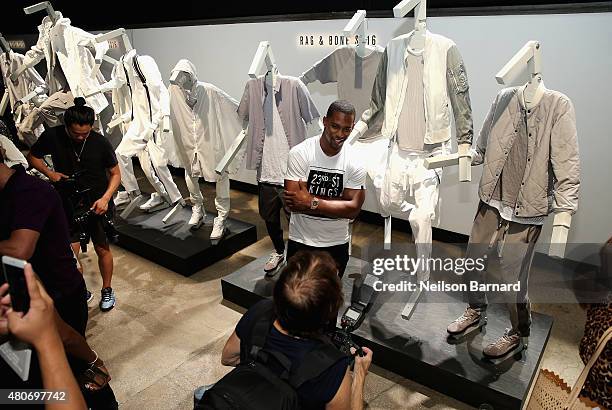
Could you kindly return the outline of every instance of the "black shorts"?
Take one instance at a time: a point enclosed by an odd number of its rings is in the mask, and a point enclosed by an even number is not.
[[[109,241],[104,229],[102,217],[93,216],[88,219],[87,232],[90,236],[91,242],[95,245],[108,245]],[[80,232],[79,227],[71,222],[70,225],[70,232],[71,242],[74,243],[80,242],[79,239]],[[107,213],[112,219],[114,216],[114,205],[111,199]]]

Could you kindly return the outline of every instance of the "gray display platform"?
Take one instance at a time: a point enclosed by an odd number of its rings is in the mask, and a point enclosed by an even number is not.
[[[549,337],[553,321],[550,316],[534,313],[528,349],[505,359],[493,362],[482,356],[482,348],[503,334],[510,323],[504,306],[492,303],[487,311],[488,323],[484,331],[474,333],[461,342],[452,342],[447,339],[446,326],[464,312],[465,304],[452,296],[436,293],[435,297],[424,292],[409,321],[404,319],[400,315],[409,294],[400,292],[379,294],[363,324],[355,333],[355,342],[373,349],[375,364],[464,402],[477,407],[486,403],[497,409],[520,409],[539,368],[540,362]],[[222,291],[225,299],[246,308],[260,300],[271,295],[275,278],[265,278],[263,268],[268,256],[258,259],[222,279]],[[345,299],[349,302],[354,278],[359,277],[365,262],[351,256],[343,281]],[[403,279],[398,276],[394,281]]]
[[[226,223],[227,232],[222,239],[213,241],[209,237],[212,230],[213,219],[217,215],[208,211],[205,222],[199,229],[191,231],[186,223],[191,215],[191,207],[186,207],[179,210],[177,215],[167,224],[163,224],[162,220],[170,209],[160,211],[150,214],[135,210],[126,221],[117,216],[115,224],[119,235],[118,245],[158,264],[185,276],[188,276],[226,257],[230,256],[257,241],[256,226],[229,217]]]

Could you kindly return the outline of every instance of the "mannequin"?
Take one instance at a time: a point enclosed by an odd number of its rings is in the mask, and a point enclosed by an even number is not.
[[[0,72],[3,78],[6,89],[3,98],[5,105],[0,107],[0,115],[2,115],[9,104],[13,115],[13,119],[18,130],[23,120],[31,113],[33,109],[41,105],[47,97],[46,92],[46,84],[42,78],[35,69],[29,68],[13,81],[10,74],[20,70],[23,65],[24,56],[13,51],[4,37],[0,33],[0,47],[2,52],[0,55]],[[45,129],[40,125],[30,134],[25,134],[19,133],[20,140],[30,146],[36,141],[38,137]]]
[[[259,46],[249,72],[250,79],[247,83],[238,110],[239,117],[243,120],[244,130],[236,139],[215,170],[219,173],[225,171],[243,143],[247,142],[246,153],[247,169],[257,170],[257,176],[259,191],[259,214],[266,222],[266,226],[275,248],[264,268],[265,274],[272,275],[283,262],[285,248],[280,217],[283,206],[281,200],[289,150],[309,136],[320,131],[317,120],[319,115],[307,89],[298,78],[279,75],[269,42],[263,41]],[[263,78],[257,76],[265,65],[267,72]]]
[[[200,175],[208,182],[216,182],[216,193],[215,204],[218,215],[214,220],[211,240],[219,240],[225,231],[225,222],[229,213],[230,201],[228,171],[218,177],[213,168],[226,152],[236,134],[241,131],[241,122],[237,115],[238,102],[213,85],[199,81],[195,67],[189,60],[181,59],[171,72],[169,91],[170,95],[170,113],[173,132],[180,160],[185,172],[185,178],[193,204],[191,217],[188,223],[192,229],[196,229],[203,223],[206,214],[203,205],[203,198],[198,182]]]
[[[426,169],[426,160],[432,157],[449,154],[451,134],[450,107],[454,118],[458,145],[467,152],[471,143],[473,131],[467,76],[461,56],[454,41],[426,30],[426,2],[418,0],[404,0],[394,8],[394,17],[402,17],[415,8],[415,23],[414,30],[391,40],[386,47],[373,88],[370,107],[355,126],[350,138],[362,152],[364,158],[370,165],[369,173],[374,183],[382,214],[385,218],[385,248],[389,250],[391,243],[391,214],[407,213],[415,243],[418,258],[426,259],[430,257],[432,249],[432,225],[439,202],[439,187],[442,169]],[[421,293],[417,291],[412,293],[402,313],[402,317],[409,319]],[[422,264],[415,273],[418,281],[429,281],[428,264]],[[376,128],[374,133],[366,134],[372,128]]]
[[[546,89],[542,80],[539,42],[529,41],[496,76],[499,83],[506,84],[514,79],[527,66],[530,78],[527,84],[503,89],[498,94],[488,114],[476,145],[472,152],[474,165],[483,164],[483,173],[479,188],[480,204],[474,221],[467,252],[466,258],[488,257],[488,264],[484,270],[467,271],[466,280],[485,284],[489,271],[498,264],[502,283],[520,283],[520,289],[503,294],[510,316],[511,328],[500,338],[483,349],[484,356],[492,358],[500,358],[525,348],[530,334],[531,319],[528,286],[531,262],[542,227],[548,214],[556,213],[550,254],[561,257],[572,215],[577,210],[580,179],[580,172],[574,108],[569,98],[560,92]],[[469,305],[464,314],[448,326],[448,333],[453,337],[458,337],[482,327],[486,322],[487,297],[483,291],[469,291],[468,295]]]
[[[98,69],[102,56],[108,48],[108,42],[96,43],[94,35],[71,25],[70,19],[64,18],[60,12],[54,10],[49,2],[44,2],[23,9],[26,14],[31,14],[42,10],[46,11],[47,15],[39,26],[39,37],[36,45],[31,48],[26,54],[21,67],[11,74],[11,79],[15,80],[43,59],[47,61],[47,71],[46,82],[49,94],[49,98],[39,107],[35,109],[25,118],[20,127],[20,133],[32,135],[38,126],[43,122],[49,126],[56,126],[61,124],[61,113],[72,104],[74,97],[84,96],[85,90],[97,87],[105,81]],[[107,100],[102,96],[86,97],[87,103],[98,114],[108,106]],[[102,131],[100,126],[96,123],[95,127]]]
[[[121,171],[122,181],[125,191],[118,193],[114,203],[118,206],[128,205],[121,216],[126,218],[133,208],[143,201],[133,169],[132,157],[137,156],[145,175],[156,191],[139,209],[148,212],[154,212],[178,203],[183,203],[182,196],[173,180],[167,165],[169,161],[175,165],[179,161],[170,159],[174,153],[169,124],[169,96],[155,61],[150,56],[139,56],[132,47],[124,31],[120,29],[103,36],[98,41],[105,41],[109,38],[116,37],[120,38],[126,52],[114,68],[111,80],[93,91],[92,94],[113,90],[113,103],[117,111],[115,116],[122,119],[123,138],[116,150],[117,157]]]
[[[358,10],[343,30],[345,37],[350,37],[356,34],[357,46],[342,46],[335,49],[321,60],[317,62],[308,70],[301,75],[300,80],[307,85],[317,80],[323,83],[337,83],[337,98],[349,101],[355,106],[357,119],[368,107],[377,68],[384,50],[381,46],[368,46],[366,34],[367,22],[365,10]]]

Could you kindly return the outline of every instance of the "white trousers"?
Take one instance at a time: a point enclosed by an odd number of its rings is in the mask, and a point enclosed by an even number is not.
[[[215,206],[219,217],[225,220],[229,214],[230,206],[230,182],[228,173],[224,173],[222,177],[221,175],[216,182],[216,189]],[[191,199],[195,205],[202,205],[204,200],[198,181],[199,177],[193,177],[188,175],[187,171],[185,171],[185,179],[187,187],[190,193]]]
[[[151,149],[156,150],[155,144],[151,141],[148,143],[142,141],[142,146],[140,150],[134,150],[134,142],[130,141],[129,146],[129,150],[123,150],[123,141],[115,150],[121,174],[121,183],[128,192],[139,191],[138,183],[134,173],[132,159],[133,155],[129,155],[135,153],[139,160],[142,169],[145,175],[157,193],[164,197],[168,197],[172,203],[173,203],[183,198],[172,178],[172,176],[165,162],[159,158],[159,155],[151,155]]]

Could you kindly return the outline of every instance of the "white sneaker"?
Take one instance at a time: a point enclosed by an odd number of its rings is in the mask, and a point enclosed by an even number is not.
[[[189,227],[194,227],[199,226],[202,222],[204,218],[205,214],[202,205],[196,205],[192,206],[192,214],[188,222]]]
[[[143,204],[139,206],[139,210],[147,211],[164,203],[165,202],[162,196],[156,192],[151,195],[150,199]]]
[[[282,253],[278,254],[280,253],[273,252],[270,256],[264,267],[264,271],[266,272],[266,275],[270,274],[275,271],[284,260],[284,254]]]
[[[117,207],[124,205],[127,205],[130,201],[131,199],[129,193],[126,191],[119,191],[114,199],[114,205]]]
[[[210,237],[211,240],[215,240],[219,239],[224,235],[225,231],[225,218],[215,217],[214,219],[213,228]]]

